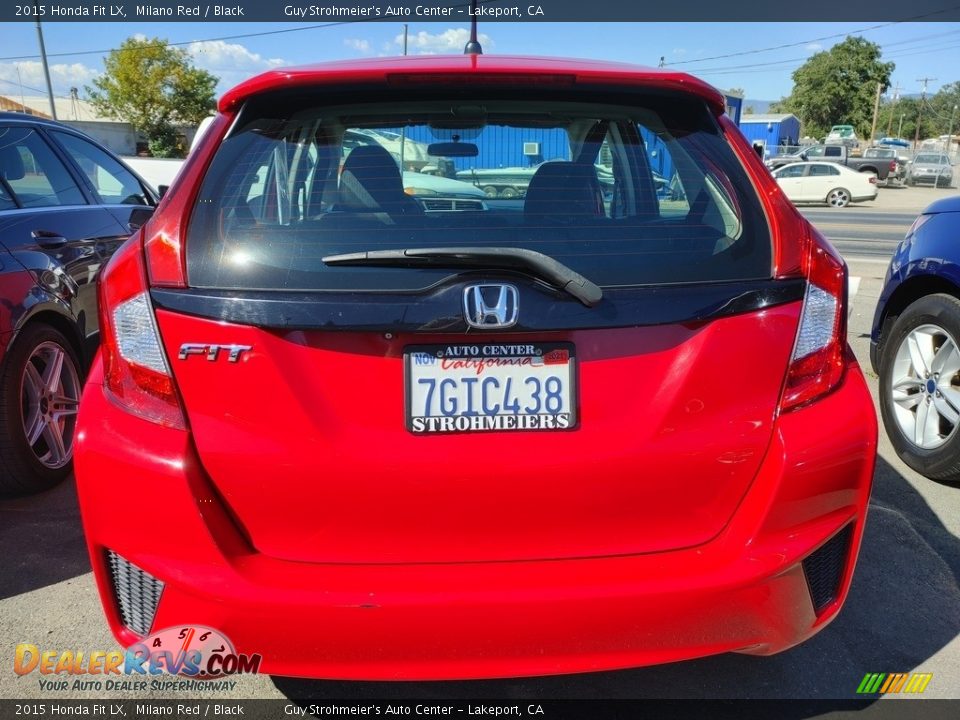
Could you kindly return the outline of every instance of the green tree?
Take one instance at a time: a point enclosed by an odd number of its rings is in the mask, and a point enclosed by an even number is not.
[[[102,113],[129,123],[147,137],[151,153],[159,157],[170,157],[183,151],[177,146],[176,124],[197,124],[215,108],[214,91],[218,78],[203,70],[195,68],[184,50],[172,47],[165,40],[158,38],[145,39],[129,38],[104,59],[105,72],[93,80],[93,86],[87,86],[86,91],[92,104]]]
[[[849,37],[828,50],[816,53],[792,74],[794,85],[790,95],[771,107],[771,111],[793,113],[801,119],[804,134],[816,137],[823,137],[834,124],[852,124],[862,138],[870,134],[874,101],[878,82],[884,89],[888,86],[895,64],[881,62],[881,46],[859,37]]]
[[[924,109],[924,114],[929,115],[934,129],[931,135],[936,136],[947,134],[951,129],[951,115],[952,117],[952,130],[954,134],[958,134],[958,124],[960,124],[960,82],[955,82],[943,85],[936,94],[928,98],[928,104]],[[959,109],[954,113],[954,106]]]

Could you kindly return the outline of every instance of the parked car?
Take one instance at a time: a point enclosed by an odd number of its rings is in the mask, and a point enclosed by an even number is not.
[[[164,628],[203,624],[228,636],[237,652],[261,654],[260,672],[330,678],[471,678],[561,673],[650,664],[729,651],[766,655],[790,648],[829,624],[848,593],[866,516],[876,451],[876,419],[866,382],[846,342],[846,266],[833,248],[790,204],[726,113],[722,94],[684,72],[570,60],[466,55],[376,59],[270,71],[223,94],[216,118],[154,217],[112,259],[101,280],[104,339],[82,401],[76,471],[78,492],[93,568],[111,630],[124,647]],[[340,169],[339,137],[351,128],[407,128],[418,138],[458,123],[476,132],[477,147],[462,138],[456,152],[495,165],[502,135],[537,143],[566,134],[570,155],[538,166],[522,202],[500,202],[481,213],[427,213],[406,193],[396,161],[378,145],[354,148]],[[682,199],[658,197],[652,162],[675,168]],[[607,141],[616,191],[607,206],[594,166]],[[145,509],[175,530],[160,541],[127,520]],[[659,138],[655,150],[638,140],[644,132]]]
[[[896,172],[897,164],[896,159],[878,158],[857,158],[849,156],[849,149],[843,145],[816,145],[807,148],[793,155],[771,157],[766,162],[767,167],[772,170],[799,161],[813,161],[830,162],[842,165],[856,171],[866,173],[873,173],[881,181],[886,181],[891,172]]]
[[[908,168],[906,184],[913,186],[919,184],[928,183],[936,187],[950,187],[953,180],[953,169],[952,162],[946,154],[933,152],[921,152],[915,156]]]
[[[903,149],[909,148],[913,145],[910,141],[903,138],[895,137],[888,137],[884,136],[878,141],[878,145],[895,147]]]
[[[877,197],[877,179],[875,175],[854,171],[846,167],[828,162],[798,162],[780,168],[772,172],[778,184],[790,200],[795,203],[824,203],[836,207],[846,207],[849,203],[873,200]]]
[[[893,181],[898,181],[902,183],[905,180],[907,172],[907,161],[901,159],[897,149],[893,147],[870,147],[865,150],[863,154],[863,158],[869,160],[874,160],[879,163],[883,161],[892,161],[888,176],[886,180],[888,184]]]
[[[157,199],[152,190],[111,153],[89,137],[66,126],[17,113],[0,113],[0,494],[23,494],[48,488],[69,475],[76,436],[76,415],[83,381],[98,338],[96,280],[100,268],[137,225],[151,213]]]
[[[960,481],[960,352],[960,247],[960,195],[935,201],[917,218],[892,257],[875,312],[871,337],[871,362],[880,379],[880,405],[886,431],[900,458],[917,472],[934,479],[953,482]]]

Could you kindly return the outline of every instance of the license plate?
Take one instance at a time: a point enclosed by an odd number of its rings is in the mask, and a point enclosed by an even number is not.
[[[462,432],[571,430],[575,428],[577,399],[574,347],[569,343],[533,343],[519,342],[412,346],[404,350],[406,393],[406,428],[416,434]]]

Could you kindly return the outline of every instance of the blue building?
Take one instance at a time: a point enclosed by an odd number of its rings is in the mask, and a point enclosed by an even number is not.
[[[472,168],[530,168],[548,160],[571,160],[568,137],[562,129],[557,128],[528,130],[498,126],[485,127],[476,137],[472,137],[468,140],[477,144],[480,152],[478,157],[452,158],[456,171],[468,170]],[[666,178],[672,177],[673,170],[671,161],[663,143],[658,137],[642,129],[641,133],[650,157],[652,169]],[[405,129],[406,139],[426,144],[438,141],[429,128],[421,126]],[[740,119],[743,98],[735,95],[725,94],[726,113],[736,124]]]
[[[762,144],[768,153],[776,154],[777,148],[782,147],[797,146],[800,136],[800,121],[794,114],[764,114],[760,115],[742,115],[739,125],[743,134],[751,144]]]
[[[743,96],[738,94],[734,94],[730,91],[724,92],[725,100],[726,115],[736,124],[740,125],[743,104],[744,100]]]

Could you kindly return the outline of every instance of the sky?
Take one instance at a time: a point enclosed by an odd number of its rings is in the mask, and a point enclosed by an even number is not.
[[[740,87],[750,99],[775,100],[790,93],[792,72],[811,55],[855,34],[882,45],[884,60],[896,62],[891,84],[900,86],[901,95],[921,92],[920,78],[929,77],[928,92],[933,93],[944,84],[960,80],[960,23],[882,23],[865,21],[861,23],[536,23],[480,22],[480,40],[486,53],[566,56],[657,65],[662,56],[666,65],[696,74],[721,89]],[[55,95],[67,96],[71,87],[82,89],[103,69],[102,57],[131,35],[158,37],[183,45],[198,66],[219,77],[218,94],[250,76],[271,68],[330,60],[402,54],[403,24],[385,22],[340,24],[318,27],[302,23],[72,23],[44,23],[43,30]],[[42,95],[45,88],[35,26],[31,23],[0,23],[0,95],[17,98],[22,83],[24,95]],[[461,53],[469,32],[466,24],[433,23],[409,23],[408,53]]]

